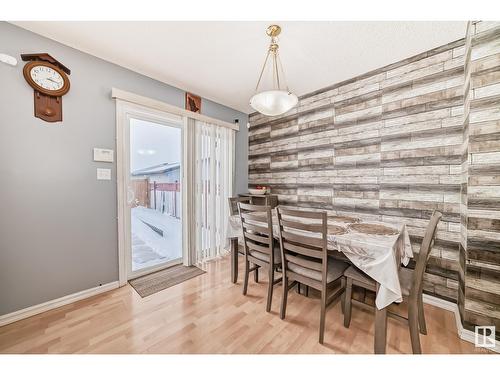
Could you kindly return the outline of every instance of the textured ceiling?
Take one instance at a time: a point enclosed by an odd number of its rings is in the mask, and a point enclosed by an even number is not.
[[[169,22],[12,22],[17,25],[80,50],[138,72],[163,82],[195,93],[212,100],[247,113],[252,111],[248,104],[250,98],[253,94],[269,41],[264,31],[270,22]],[[279,40],[281,56],[289,88],[299,96],[307,93],[461,38],[465,35],[466,22],[423,22],[350,22],[344,21],[322,22],[278,22],[284,28]]]

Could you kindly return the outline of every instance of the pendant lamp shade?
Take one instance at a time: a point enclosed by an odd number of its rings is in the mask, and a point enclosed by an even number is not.
[[[280,115],[287,112],[291,109],[298,103],[298,99],[296,95],[287,91],[281,90],[270,90],[268,91],[263,91],[254,95],[250,100],[250,104],[252,108],[261,113],[268,116],[275,116]]]

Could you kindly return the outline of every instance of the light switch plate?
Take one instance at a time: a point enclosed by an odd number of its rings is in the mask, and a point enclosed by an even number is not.
[[[107,168],[97,168],[97,180],[111,180],[111,169]]]
[[[93,155],[94,161],[101,162],[111,162],[111,164],[114,160],[114,150],[110,149],[93,148]]]

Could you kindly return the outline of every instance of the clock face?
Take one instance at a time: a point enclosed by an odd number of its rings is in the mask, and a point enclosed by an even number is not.
[[[42,88],[46,90],[53,91],[57,91],[62,89],[64,85],[64,79],[60,73],[54,69],[48,66],[42,65],[34,65],[30,70],[30,76],[34,83]]]

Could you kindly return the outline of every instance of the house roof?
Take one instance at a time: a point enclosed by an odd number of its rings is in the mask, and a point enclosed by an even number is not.
[[[178,162],[174,163],[164,163],[157,165],[137,170],[133,171],[132,174],[134,176],[147,175],[151,175],[162,174],[172,170],[175,170],[180,168],[180,164],[181,163]]]

